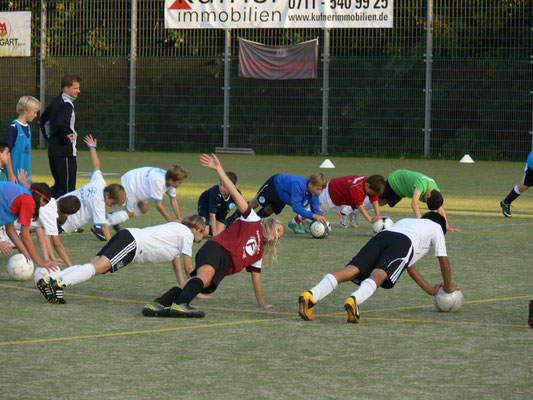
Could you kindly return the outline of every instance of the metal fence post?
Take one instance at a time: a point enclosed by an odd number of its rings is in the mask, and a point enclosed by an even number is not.
[[[431,125],[431,116],[432,82],[432,72],[433,50],[433,0],[427,0],[427,18],[426,35],[427,39],[426,44],[426,52],[425,56],[426,68],[425,102],[425,116],[424,139],[424,157],[430,157]]]
[[[223,128],[223,147],[225,148],[229,147],[229,125],[230,103],[230,77],[231,71],[230,66],[231,58],[231,29],[226,29],[225,33],[224,66],[224,95]]]
[[[138,31],[137,14],[137,7],[138,5],[137,0],[131,0],[131,37],[130,70],[130,84],[129,91],[130,95],[129,102],[129,151],[135,151],[135,108],[136,86],[136,71],[137,49],[137,35]]]
[[[46,76],[45,72],[46,50],[46,34],[47,12],[47,5],[46,0],[41,0],[41,25],[40,48],[40,55],[39,66],[40,70],[39,85],[39,94],[41,105],[40,112],[41,116],[45,109],[46,99]],[[44,138],[41,132],[39,134],[39,148],[44,148]]]
[[[323,62],[323,85],[322,90],[323,94],[322,99],[323,102],[322,107],[322,134],[321,155],[328,155],[328,119],[329,97],[329,66],[330,44],[330,28],[324,28],[324,39]]]

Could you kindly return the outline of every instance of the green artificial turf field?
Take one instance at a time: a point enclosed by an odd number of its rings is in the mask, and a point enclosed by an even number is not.
[[[65,290],[66,306],[47,303],[31,282],[11,282],[4,268],[8,257],[0,255],[0,362],[2,399],[426,399],[530,399],[533,379],[533,330],[527,326],[527,303],[533,295],[531,260],[533,224],[533,192],[527,192],[513,203],[513,218],[503,218],[499,203],[522,177],[524,163],[484,162],[463,165],[456,161],[353,158],[331,158],[337,168],[321,170],[329,178],[347,175],[389,174],[400,167],[423,172],[437,181],[445,198],[444,206],[451,225],[463,231],[446,235],[453,279],[464,291],[466,301],[459,313],[448,314],[433,312],[433,299],[418,288],[405,272],[393,290],[380,289],[361,306],[362,324],[347,324],[342,302],[357,286],[346,282],[316,306],[314,322],[304,322],[298,318],[297,296],[314,285],[327,273],[344,266],[371,236],[371,225],[360,219],[358,229],[340,229],[334,212],[326,215],[334,227],[330,238],[319,240],[287,230],[278,247],[279,264],[265,267],[262,276],[266,301],[277,306],[269,311],[257,308],[249,275],[246,271],[224,279],[212,300],[195,300],[192,305],[206,312],[206,318],[193,320],[145,318],[140,313],[143,306],[176,282],[170,265],[131,265],[117,273],[100,276]],[[121,173],[140,166],[166,167],[176,162],[189,170],[190,176],[177,192],[182,215],[194,214],[199,193],[219,182],[215,172],[201,167],[197,154],[127,153],[99,152],[108,183],[119,182]],[[324,157],[301,157],[220,155],[224,168],[238,173],[238,185],[248,200],[273,173],[286,173],[305,176],[317,171]],[[60,236],[75,264],[88,262],[103,245],[86,228],[85,233]],[[32,168],[34,179],[52,183],[45,151],[33,151]],[[416,267],[431,284],[440,283],[440,269],[432,251]],[[165,222],[151,203],[148,215],[128,220],[129,226],[142,227]],[[395,220],[413,216],[406,198],[393,209],[385,206],[382,212]],[[89,152],[80,152],[78,186],[87,182],[90,171]],[[293,215],[288,207],[278,217],[285,225]]]

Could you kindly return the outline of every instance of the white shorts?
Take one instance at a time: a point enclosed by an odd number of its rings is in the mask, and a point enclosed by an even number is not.
[[[329,194],[328,186],[329,188],[329,182],[326,187],[321,193],[319,197],[320,207],[320,211],[323,213],[333,209],[337,212],[340,212],[344,207],[344,205],[338,205],[333,202]],[[370,201],[369,197],[367,195],[363,203],[363,207],[367,210],[373,208],[373,204]],[[357,212],[357,209],[352,208],[352,212]],[[349,214],[346,211],[345,214]]]

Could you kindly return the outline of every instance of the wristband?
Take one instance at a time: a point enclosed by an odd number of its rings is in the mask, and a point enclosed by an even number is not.
[[[95,144],[90,144],[89,147],[93,148],[97,148],[97,145]]]

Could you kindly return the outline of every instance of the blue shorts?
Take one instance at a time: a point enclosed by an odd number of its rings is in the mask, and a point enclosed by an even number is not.
[[[272,209],[275,214],[280,214],[286,204],[279,198],[276,192],[274,184],[274,180],[276,175],[274,175],[267,180],[260,189],[257,193],[256,197],[259,204],[264,208],[270,205]]]

